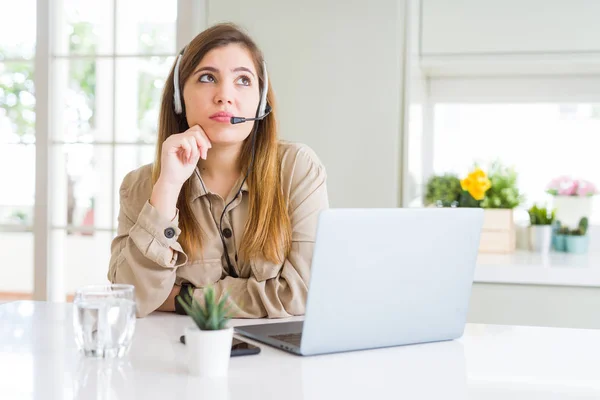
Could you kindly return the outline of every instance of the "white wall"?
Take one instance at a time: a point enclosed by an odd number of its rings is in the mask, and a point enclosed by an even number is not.
[[[363,0],[336,1],[332,0],[283,1],[278,0],[207,0],[208,25],[223,21],[236,22],[243,26],[259,44],[266,56],[270,77],[277,96],[281,134],[284,139],[306,143],[314,149],[327,167],[331,207],[397,207],[400,203],[401,151],[401,138],[404,114],[402,96],[404,77],[405,0],[383,0],[373,3]]]
[[[496,54],[600,52],[600,25],[597,20],[600,15],[600,3],[596,0],[461,0],[454,1],[440,0],[423,0],[422,15],[423,20],[422,51],[423,55],[458,55],[477,54],[492,55]]]
[[[504,75],[530,77],[566,75],[579,76],[600,74],[600,25],[597,20],[600,13],[600,2],[593,0],[505,0],[462,0],[449,2],[445,0],[423,0],[421,10],[422,22],[421,39],[421,67],[430,76],[456,76],[475,77]]]

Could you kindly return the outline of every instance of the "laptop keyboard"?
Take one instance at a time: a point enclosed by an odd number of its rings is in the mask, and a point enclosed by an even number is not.
[[[300,347],[301,339],[302,336],[301,333],[297,333],[293,334],[286,334],[274,335],[270,335],[270,337],[284,342],[289,343],[298,347]]]

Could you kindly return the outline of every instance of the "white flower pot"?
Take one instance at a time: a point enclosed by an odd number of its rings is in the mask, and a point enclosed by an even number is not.
[[[553,207],[556,208],[556,219],[561,222],[561,226],[567,226],[573,229],[578,227],[579,222],[582,217],[587,217],[589,218],[592,212],[592,197],[566,196],[555,196],[553,200]]]
[[[529,227],[529,236],[530,250],[537,252],[546,254],[550,252],[552,241],[552,225],[534,225]]]
[[[206,331],[200,330],[196,325],[185,329],[186,350],[188,357],[188,367],[191,374],[203,377],[227,377],[229,364],[233,334],[233,328],[213,331]]]

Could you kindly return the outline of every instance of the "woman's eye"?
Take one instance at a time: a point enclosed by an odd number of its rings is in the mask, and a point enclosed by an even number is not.
[[[199,79],[200,82],[211,83],[215,81],[214,77],[210,74],[202,74]]]
[[[249,78],[246,76],[241,76],[237,79],[236,83],[239,84],[246,86],[250,86],[251,82],[250,78]]]

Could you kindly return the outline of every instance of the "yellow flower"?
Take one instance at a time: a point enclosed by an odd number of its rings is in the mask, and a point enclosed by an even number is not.
[[[491,183],[487,176],[485,172],[479,168],[477,168],[469,174],[465,179],[461,180],[461,185],[462,189],[466,191],[476,200],[482,200],[485,196],[485,192],[491,187]]]

